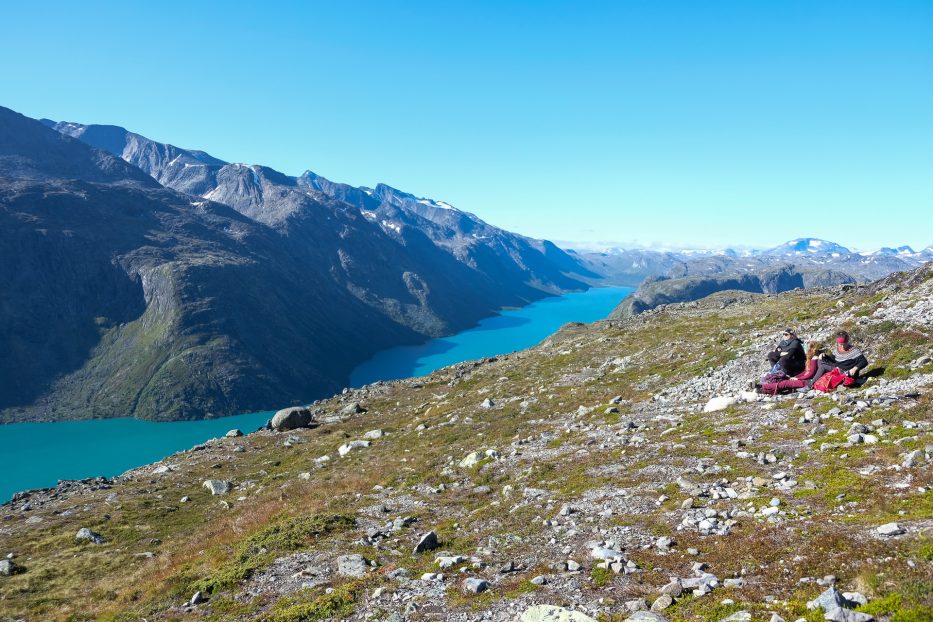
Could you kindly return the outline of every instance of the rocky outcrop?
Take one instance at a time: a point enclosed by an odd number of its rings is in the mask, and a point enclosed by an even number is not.
[[[678,278],[660,277],[648,279],[631,295],[622,301],[609,317],[616,318],[630,317],[662,305],[694,301],[718,292],[733,290],[752,293],[773,294],[804,287],[819,287],[856,282],[853,277],[844,273],[826,270],[802,270],[790,265],[768,268],[755,273],[740,273],[710,276],[687,276]]]

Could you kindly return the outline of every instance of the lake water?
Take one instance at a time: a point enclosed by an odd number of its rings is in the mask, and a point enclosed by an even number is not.
[[[379,380],[389,380],[429,374],[437,369],[463,361],[512,352],[530,347],[542,341],[567,322],[576,321],[588,323],[605,318],[626,295],[631,292],[633,288],[595,288],[588,291],[543,299],[520,309],[506,311],[480,321],[478,326],[450,337],[434,339],[422,345],[396,347],[379,352],[373,358],[357,367],[351,375],[351,386],[357,387]]]
[[[134,467],[153,462],[237,428],[247,433],[258,428],[270,418],[272,412],[261,412],[201,421],[156,423],[127,418],[47,423],[23,423],[0,425],[0,450],[5,466],[0,471],[0,504],[17,491],[55,485],[59,479],[78,479],[96,476],[114,476]],[[352,387],[372,382],[427,374],[439,368],[462,361],[507,353],[537,344],[565,323],[572,321],[590,322],[604,318],[632,288],[597,288],[585,292],[544,299],[521,309],[506,311],[481,321],[478,326],[450,337],[435,339],[421,345],[392,348],[379,353],[354,371],[351,378]]]

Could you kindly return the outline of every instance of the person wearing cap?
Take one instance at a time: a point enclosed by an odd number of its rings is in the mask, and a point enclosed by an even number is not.
[[[774,350],[768,354],[768,362],[772,363],[772,372],[782,371],[788,376],[793,376],[801,373],[806,365],[806,355],[801,342],[793,329],[787,328],[782,335],[782,339]]]
[[[839,330],[836,335],[834,347],[831,354],[822,354],[816,372],[807,384],[811,388],[821,376],[835,368],[853,378],[857,378],[860,372],[868,366],[868,361],[861,349],[851,344],[849,334],[844,330]]]

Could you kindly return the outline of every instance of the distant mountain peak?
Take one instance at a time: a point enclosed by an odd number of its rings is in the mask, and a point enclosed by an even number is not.
[[[852,253],[849,249],[834,242],[818,238],[805,237],[792,240],[764,252],[764,254],[785,256],[825,254],[830,255],[834,254],[843,255]]]

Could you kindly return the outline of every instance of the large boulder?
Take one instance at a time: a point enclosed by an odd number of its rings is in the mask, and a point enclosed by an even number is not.
[[[270,428],[275,431],[285,431],[303,428],[315,427],[316,425],[314,413],[308,407],[289,407],[277,411],[270,421]]]

